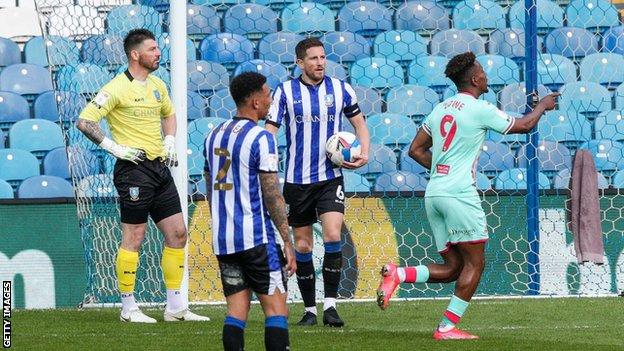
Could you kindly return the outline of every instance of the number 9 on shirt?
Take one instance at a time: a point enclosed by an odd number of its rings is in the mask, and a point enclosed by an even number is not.
[[[353,162],[356,156],[359,156],[361,151],[361,145],[356,136],[353,133],[342,131],[331,136],[326,143],[326,155],[336,166],[341,167],[344,161]]]

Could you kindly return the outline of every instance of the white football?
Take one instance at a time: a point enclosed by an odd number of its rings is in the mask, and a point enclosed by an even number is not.
[[[355,156],[359,156],[361,151],[361,145],[356,136],[353,133],[342,131],[331,136],[326,143],[326,155],[336,166],[341,167],[344,161],[353,162]]]

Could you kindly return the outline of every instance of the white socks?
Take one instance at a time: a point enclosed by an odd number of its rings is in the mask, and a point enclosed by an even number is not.
[[[311,306],[313,307],[305,307],[305,312],[309,312],[315,314],[313,315],[317,315],[317,310],[315,306]]]
[[[324,311],[332,307],[335,308],[336,306],[336,300],[337,299],[333,298],[326,297],[324,300],[324,305],[323,309]]]
[[[175,313],[179,312],[188,308],[188,307],[184,300],[183,302],[182,295],[179,290],[175,290],[167,289],[167,301],[166,310],[170,312]]]
[[[405,282],[406,276],[405,269],[402,267],[398,267],[397,270],[397,274],[399,278],[400,282]]]
[[[121,297],[122,307],[122,311],[125,314],[132,310],[139,309],[139,307],[137,304],[133,293],[123,294],[122,292]]]

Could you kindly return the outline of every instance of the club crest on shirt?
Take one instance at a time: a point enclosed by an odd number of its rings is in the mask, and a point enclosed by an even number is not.
[[[129,187],[129,193],[131,201],[138,201],[139,199],[139,187]]]
[[[153,93],[154,97],[156,98],[157,102],[161,102],[161,96],[158,90],[154,90]]]
[[[324,101],[326,106],[329,107],[334,105],[334,95],[332,94],[327,94],[326,96],[325,94]]]

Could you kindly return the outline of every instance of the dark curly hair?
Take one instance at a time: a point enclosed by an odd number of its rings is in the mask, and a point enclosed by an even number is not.
[[[468,84],[470,79],[469,74],[471,69],[474,65],[476,60],[475,54],[469,51],[455,56],[450,60],[446,66],[445,71],[445,75],[454,82],[458,89],[462,88]]]
[[[138,29],[134,29],[128,32],[124,39],[123,45],[125,54],[129,57],[131,51],[135,49],[146,40],[150,39],[155,41],[156,39],[153,33],[147,29],[140,28]]]
[[[236,76],[232,79],[229,87],[230,93],[237,107],[243,106],[248,98],[254,93],[262,91],[263,86],[266,82],[266,78],[264,75],[254,72],[245,72]]]

